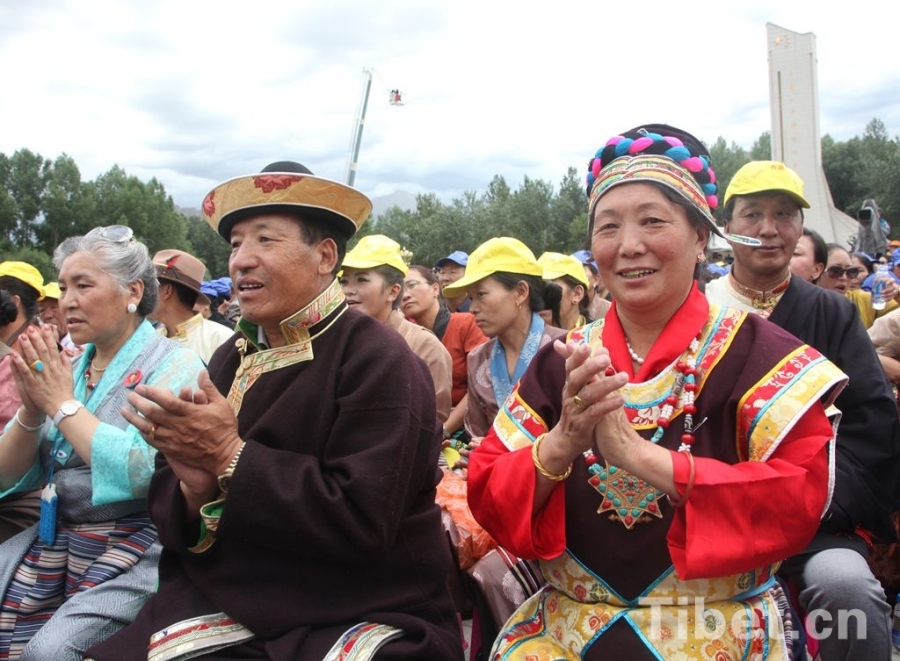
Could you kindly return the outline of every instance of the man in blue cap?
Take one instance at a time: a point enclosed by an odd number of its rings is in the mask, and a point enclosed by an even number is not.
[[[436,262],[435,267],[442,293],[446,286],[460,279],[465,274],[465,267],[468,261],[468,253],[457,250]],[[459,296],[451,298],[445,298],[448,309],[452,312],[469,312],[470,301],[467,295],[464,294]]]

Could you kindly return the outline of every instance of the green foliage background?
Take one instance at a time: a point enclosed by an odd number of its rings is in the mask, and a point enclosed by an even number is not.
[[[65,237],[81,234],[98,225],[123,224],[130,226],[152,252],[166,247],[190,251],[206,263],[210,278],[227,274],[228,246],[201,218],[181,215],[159,180],[142,181],[116,166],[92,181],[83,181],[75,161],[64,153],[52,161],[23,148],[10,156],[0,153],[0,260],[22,260],[34,264],[48,280],[56,280],[51,260],[53,250]],[[582,170],[570,167],[557,184],[526,176],[515,191],[501,175],[495,175],[482,193],[468,192],[448,203],[431,193],[418,196],[415,210],[408,211],[395,207],[364,224],[359,236],[381,232],[395,239],[413,254],[412,263],[430,265],[453,250],[471,251],[492,236],[517,236],[537,254],[550,250],[568,253],[586,247],[587,213]],[[865,198],[874,198],[892,226],[891,238],[900,237],[900,139],[889,137],[882,121],[873,118],[861,135],[840,143],[827,135],[821,140],[824,171],[836,207],[854,217]],[[709,144],[721,196],[735,172],[747,161],[771,158],[771,136],[764,132],[748,150],[721,137]]]

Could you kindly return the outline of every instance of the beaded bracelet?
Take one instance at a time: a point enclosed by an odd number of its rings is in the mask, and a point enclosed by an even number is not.
[[[548,471],[542,464],[539,458],[539,448],[547,433],[545,433],[538,436],[535,440],[532,446],[532,460],[537,471],[543,476],[552,481],[557,482],[567,479],[571,473],[572,469],[571,462],[563,474],[555,474]]]
[[[671,505],[675,508],[681,508],[687,503],[695,483],[695,465],[693,456],[690,451],[679,451],[678,453],[686,456],[689,463],[689,476],[687,485],[684,494],[677,498],[673,499],[672,497],[667,495],[667,497]]]
[[[41,429],[45,421],[43,421],[37,425],[31,426],[24,424],[21,420],[19,416],[19,410],[17,410],[14,415],[15,422],[24,430],[28,432],[35,432]]]

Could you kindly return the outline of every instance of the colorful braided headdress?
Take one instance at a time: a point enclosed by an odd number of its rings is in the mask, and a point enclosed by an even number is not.
[[[678,193],[701,212],[708,221],[712,230],[720,233],[711,211],[718,206],[716,177],[711,165],[708,151],[695,137],[679,129],[666,125],[650,125],[631,130],[609,139],[590,161],[586,183],[586,191],[589,198],[589,216],[600,197],[616,185],[637,180],[651,180],[666,186]]]

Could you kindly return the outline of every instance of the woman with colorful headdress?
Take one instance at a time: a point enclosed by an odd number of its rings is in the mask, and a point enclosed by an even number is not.
[[[492,658],[605,659],[786,659],[789,638],[779,612],[785,600],[773,577],[780,560],[803,549],[814,534],[829,497],[832,480],[829,458],[835,435],[825,410],[847,378],[818,352],[756,316],[708,303],[696,285],[696,272],[711,232],[718,232],[711,211],[717,204],[715,177],[706,148],[691,135],[669,126],[655,124],[614,136],[591,160],[588,182],[590,249],[614,301],[606,317],[570,332],[566,341],[542,348],[500,411],[489,434],[469,460],[469,502],[476,517],[504,548],[524,558],[538,558],[548,584],[516,610],[496,640]]]

